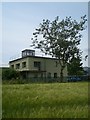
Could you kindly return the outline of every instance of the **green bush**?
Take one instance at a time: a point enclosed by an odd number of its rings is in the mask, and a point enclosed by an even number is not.
[[[8,68],[10,69],[2,69],[2,78],[3,80],[7,80],[16,79],[20,77],[20,76],[19,72],[14,70],[15,69]]]

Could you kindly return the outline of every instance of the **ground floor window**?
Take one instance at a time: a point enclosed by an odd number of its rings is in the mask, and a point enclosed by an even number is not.
[[[57,73],[54,73],[54,78],[57,78]]]
[[[48,78],[51,78],[51,74],[50,71],[47,75]]]

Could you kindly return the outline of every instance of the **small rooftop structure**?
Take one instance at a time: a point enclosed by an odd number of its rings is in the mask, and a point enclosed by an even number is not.
[[[22,57],[31,56],[35,56],[35,50],[26,49],[22,51]]]

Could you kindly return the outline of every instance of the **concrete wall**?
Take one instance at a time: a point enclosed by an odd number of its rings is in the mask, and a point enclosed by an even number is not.
[[[22,58],[24,59],[20,59],[10,62],[9,64],[11,68],[13,64],[14,65],[14,69],[20,71],[22,71],[27,70],[25,71],[29,70],[28,66],[29,68],[28,63],[28,58]],[[22,63],[25,62],[26,62],[26,67],[24,68],[22,68]],[[16,64],[20,64],[20,68],[18,69],[16,69]]]

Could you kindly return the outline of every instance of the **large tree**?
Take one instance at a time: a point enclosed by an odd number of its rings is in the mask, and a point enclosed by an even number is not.
[[[85,30],[86,27],[85,24],[87,20],[86,17],[86,15],[85,15],[81,17],[80,21],[73,20],[71,17],[70,15],[70,17],[66,17],[66,18],[60,21],[59,17],[57,16],[54,21],[51,21],[47,19],[48,20],[43,20],[43,21],[39,26],[33,34],[33,38],[31,38],[32,40],[32,45],[30,45],[35,47],[33,48],[38,48],[43,52],[46,54],[51,55],[53,56],[51,57],[56,57],[58,59],[58,63],[59,63],[61,67],[60,66],[60,71],[61,81],[63,81],[63,71],[67,65],[67,64],[73,57],[77,56],[77,52],[79,51],[78,44],[79,46],[82,37],[81,32],[81,31]]]

